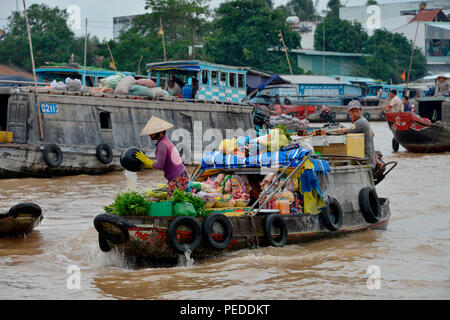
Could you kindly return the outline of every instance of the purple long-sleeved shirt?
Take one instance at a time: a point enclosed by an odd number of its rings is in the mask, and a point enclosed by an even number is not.
[[[172,180],[183,173],[186,169],[183,163],[178,151],[170,140],[165,136],[159,140],[156,145],[156,150],[155,154],[156,160],[153,164],[153,169],[164,170],[164,176],[168,181]]]

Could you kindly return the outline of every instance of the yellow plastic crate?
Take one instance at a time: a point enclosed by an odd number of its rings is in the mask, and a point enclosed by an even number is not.
[[[347,134],[346,153],[349,156],[364,158],[364,134]]]
[[[0,143],[12,143],[13,139],[13,132],[7,131],[0,131]]]

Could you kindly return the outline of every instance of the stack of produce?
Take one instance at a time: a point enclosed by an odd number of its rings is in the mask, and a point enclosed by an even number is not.
[[[288,130],[295,130],[293,131],[301,130],[305,130],[310,127],[309,126],[309,122],[306,118],[301,120],[295,117],[285,114],[280,114],[282,115],[272,116],[270,117],[269,122],[270,126],[275,127],[280,125],[284,125]]]

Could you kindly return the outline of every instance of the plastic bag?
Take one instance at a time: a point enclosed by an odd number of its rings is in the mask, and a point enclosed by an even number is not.
[[[174,216],[190,216],[194,217],[197,215],[196,212],[196,211],[192,203],[188,202],[179,202],[174,205],[174,209],[173,210]]]
[[[64,91],[66,90],[66,86],[62,81],[58,81],[58,82],[55,80],[53,80],[50,85],[51,89],[55,90],[59,90]]]
[[[234,153],[237,147],[236,143],[237,139],[235,138],[231,139],[223,139],[219,147],[219,151],[220,151],[225,154],[230,154]]]
[[[82,84],[80,80],[78,79],[72,79],[68,77],[65,81],[66,87],[68,91],[81,91],[82,87]]]

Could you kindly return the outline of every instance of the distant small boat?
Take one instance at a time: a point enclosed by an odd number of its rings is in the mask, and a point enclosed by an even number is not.
[[[410,152],[422,153],[445,152],[450,151],[450,99],[443,97],[428,97],[418,99],[419,105],[418,114],[410,112],[392,113],[386,113],[386,119],[394,136],[392,144],[394,151],[398,151],[398,145],[401,145]]]
[[[37,204],[31,203],[18,203],[9,209],[9,211],[4,213],[0,213],[0,237],[11,236],[29,235],[39,224],[42,221],[43,217],[41,208]]]

